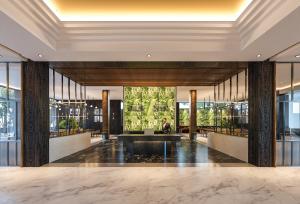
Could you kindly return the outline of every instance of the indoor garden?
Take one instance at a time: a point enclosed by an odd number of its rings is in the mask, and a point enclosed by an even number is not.
[[[227,102],[229,103],[221,102],[197,102],[197,126],[199,132],[203,131],[207,131],[216,132],[224,134],[240,136],[247,136],[248,112],[248,106],[247,102]],[[189,103],[179,103],[179,125],[181,130],[187,129],[189,125]]]

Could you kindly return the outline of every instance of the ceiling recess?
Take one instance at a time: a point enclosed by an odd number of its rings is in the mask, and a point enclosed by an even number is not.
[[[178,0],[169,1],[153,0],[125,0],[121,1],[117,0],[88,0],[90,1],[82,0],[43,0],[46,4],[61,21],[235,21],[253,0],[184,0],[186,1]]]

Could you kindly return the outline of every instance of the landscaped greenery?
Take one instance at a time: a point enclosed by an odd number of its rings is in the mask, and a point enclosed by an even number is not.
[[[161,130],[162,124],[162,119],[167,117],[167,121],[170,123],[172,130],[175,130],[175,101],[176,91],[175,87],[124,87],[124,131],[141,131],[148,128],[152,128],[155,130]]]
[[[69,123],[69,128],[72,130],[78,129],[79,125],[75,118],[73,117],[72,117],[68,119]],[[59,128],[62,129],[66,129],[67,127],[67,121],[68,120],[64,119],[60,121],[59,124]]]
[[[212,108],[200,108],[202,109],[197,109],[197,126],[213,126],[214,124],[214,113]]]
[[[182,126],[189,126],[189,109],[180,109],[179,112],[179,125]]]
[[[197,126],[213,126],[214,124],[214,113],[212,108],[198,108],[197,111]],[[189,126],[189,109],[185,108],[179,110],[179,125],[182,126]]]

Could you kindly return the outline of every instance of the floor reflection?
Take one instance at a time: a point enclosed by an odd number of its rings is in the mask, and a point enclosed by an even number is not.
[[[155,142],[149,143],[142,142],[134,143],[133,148],[129,150],[124,147],[122,143],[115,140],[108,141],[104,141],[89,148],[56,161],[53,163],[63,163],[68,164],[72,163],[95,164],[105,163],[112,164],[145,163],[161,163],[184,164],[211,163],[246,164],[242,161],[225,154],[209,148],[205,145],[187,140],[183,140],[175,145],[162,142],[160,143]]]

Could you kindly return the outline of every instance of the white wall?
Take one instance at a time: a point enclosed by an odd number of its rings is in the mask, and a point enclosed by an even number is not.
[[[87,148],[91,146],[91,133],[89,132],[85,132],[87,133],[82,133],[80,134],[67,136],[61,137],[50,138],[49,143],[49,162],[52,162],[59,159],[64,157],[82,150]]]
[[[86,89],[86,96],[87,100],[102,100],[102,91],[105,90],[109,90],[110,92],[110,96],[109,94],[110,100],[123,100],[123,86],[87,86]]]
[[[210,148],[212,148],[229,155],[233,157],[237,158],[243,161],[248,162],[248,138],[243,137],[233,136],[215,133],[208,133],[207,144]]]

